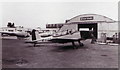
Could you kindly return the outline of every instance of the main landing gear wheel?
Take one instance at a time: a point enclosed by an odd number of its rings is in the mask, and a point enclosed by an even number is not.
[[[72,42],[73,48],[73,49],[77,49],[79,48],[75,45],[74,41]]]
[[[83,47],[84,45],[85,44],[81,43],[78,39],[79,46]]]
[[[82,47],[85,45],[82,43],[78,44]]]

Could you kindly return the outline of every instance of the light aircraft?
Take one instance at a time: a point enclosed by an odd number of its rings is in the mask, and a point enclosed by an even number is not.
[[[20,29],[18,27],[18,29],[14,27],[15,28],[8,27],[6,27],[2,29],[2,27],[0,31],[0,32],[2,36],[15,36],[19,39],[22,38],[26,38],[30,36],[29,33],[30,31],[23,29],[24,28]]]
[[[27,43],[33,43],[35,47],[37,45],[35,44],[42,43],[62,43],[62,44],[71,42],[73,46],[73,48],[78,48],[75,44],[74,42],[78,41],[76,42],[78,42],[80,46],[84,46],[84,44],[79,41],[87,39],[81,36],[81,32],[70,27],[70,24],[65,24],[67,25],[62,26],[57,32],[52,34],[53,35],[44,35],[46,36],[42,35],[39,35],[38,30],[37,32],[34,28],[32,31],[30,38],[26,41],[24,42]],[[88,31],[89,33],[89,30]]]
[[[24,30],[26,29],[22,27],[24,26],[19,26],[17,27],[13,24],[15,23],[8,22],[8,23],[7,27],[4,27],[0,28],[0,32],[2,36],[6,36],[7,35],[11,36],[15,36],[19,38],[24,38],[29,37],[27,30]]]
[[[12,32],[4,31],[0,31],[0,32],[2,35],[6,35],[15,36],[19,38],[24,38],[29,37],[28,33],[24,32],[18,32],[20,31]]]

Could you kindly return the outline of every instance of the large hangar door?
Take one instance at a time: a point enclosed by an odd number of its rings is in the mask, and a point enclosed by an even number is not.
[[[93,33],[96,38],[98,38],[97,35],[98,37],[98,32],[97,23],[81,23],[83,24],[78,24],[78,30],[80,30],[80,28],[90,28],[88,29],[92,28],[93,29]],[[81,31],[81,36],[87,39],[90,39],[91,37],[89,31]]]

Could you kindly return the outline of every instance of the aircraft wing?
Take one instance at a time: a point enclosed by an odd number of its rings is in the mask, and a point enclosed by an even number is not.
[[[56,36],[52,36],[54,37],[48,41],[51,41],[57,43],[64,43],[76,41],[80,40],[78,41],[83,40],[85,39],[82,39],[79,31],[74,33],[68,34],[67,35],[65,34]]]

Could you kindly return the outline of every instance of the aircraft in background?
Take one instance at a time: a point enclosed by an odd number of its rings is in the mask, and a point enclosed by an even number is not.
[[[25,38],[29,37],[29,34],[26,32],[18,32],[20,31],[12,32],[4,31],[0,31],[1,35],[4,36],[9,36],[7,35],[11,36],[15,36],[19,38]]]
[[[13,22],[13,24],[9,22],[7,26],[8,27],[4,27],[0,28],[0,32],[3,37],[8,36],[16,36],[18,38],[26,38],[30,36],[29,34],[30,30],[26,28],[24,28],[21,26],[15,27]],[[32,30],[32,29],[31,28],[31,30]]]
[[[30,43],[34,44],[35,47],[37,45],[35,44],[42,43],[62,43],[62,44],[71,42],[73,46],[73,48],[77,48],[79,47],[75,45],[76,40],[78,42],[80,46],[84,46],[84,44],[79,41],[84,40],[88,38],[86,38],[81,35],[81,31],[80,31],[70,28],[70,24],[66,24],[60,28],[57,32],[50,35],[49,34],[47,35],[43,35],[45,34],[41,35],[38,33],[39,32],[34,29],[32,31],[31,35],[29,39],[24,42],[26,43]],[[89,35],[89,30],[87,30],[87,31]]]

